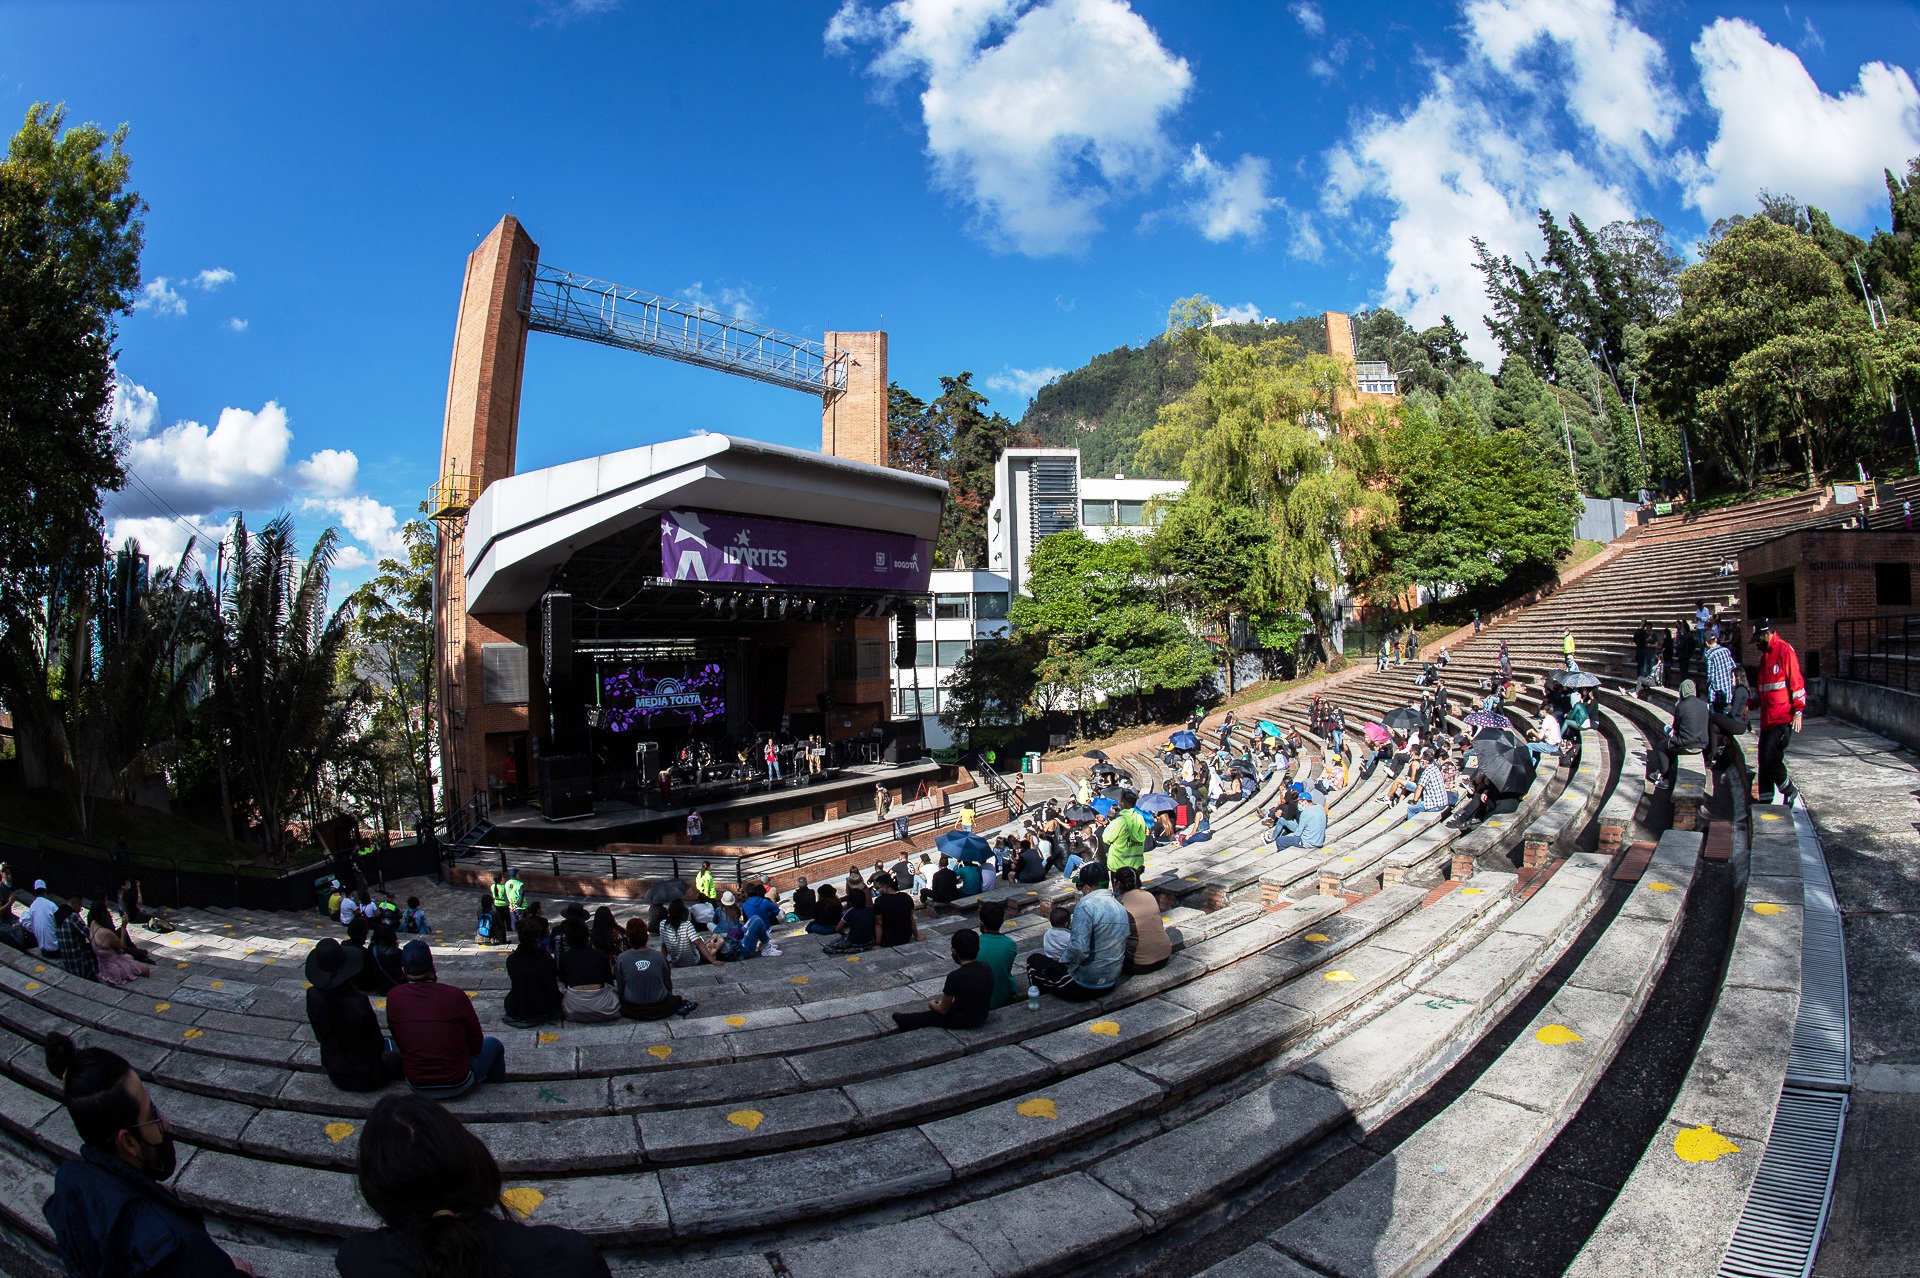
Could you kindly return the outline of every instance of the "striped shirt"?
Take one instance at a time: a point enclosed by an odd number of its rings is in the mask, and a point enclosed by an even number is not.
[[[1707,682],[1710,694],[1726,694],[1730,698],[1734,682],[1735,662],[1732,652],[1724,645],[1715,645],[1707,648],[1706,659]]]

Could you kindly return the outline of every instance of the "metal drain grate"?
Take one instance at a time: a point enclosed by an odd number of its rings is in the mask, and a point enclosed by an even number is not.
[[[1801,849],[1804,909],[1801,996],[1786,1080],[1766,1147],[1735,1232],[1718,1270],[1722,1278],[1803,1278],[1810,1273],[1827,1217],[1851,1085],[1850,1034],[1844,941],[1837,904],[1818,837],[1803,810],[1792,813]]]

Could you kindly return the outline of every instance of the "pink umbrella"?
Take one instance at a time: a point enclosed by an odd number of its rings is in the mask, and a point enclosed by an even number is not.
[[[1370,723],[1364,726],[1364,734],[1367,740],[1377,745],[1386,743],[1391,740],[1391,732],[1379,723]]]

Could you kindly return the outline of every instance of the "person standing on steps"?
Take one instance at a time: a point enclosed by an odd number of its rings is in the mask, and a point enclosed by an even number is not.
[[[1649,621],[1643,620],[1632,635],[1635,657],[1637,678],[1645,678],[1652,672],[1654,636]]]
[[[1571,671],[1579,669],[1575,659],[1576,649],[1576,642],[1572,631],[1568,629],[1563,632],[1562,646],[1565,669]]]
[[[1758,802],[1773,803],[1777,794],[1780,802],[1790,806],[1798,794],[1786,770],[1785,755],[1793,734],[1802,731],[1806,699],[1805,686],[1797,653],[1786,640],[1778,636],[1770,619],[1763,619],[1755,626],[1755,640],[1761,655],[1760,681],[1757,689],[1760,708],[1760,737],[1758,751]]]

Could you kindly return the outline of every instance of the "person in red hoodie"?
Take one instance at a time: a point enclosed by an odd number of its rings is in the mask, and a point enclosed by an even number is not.
[[[470,999],[462,990],[438,983],[430,949],[424,940],[414,940],[402,949],[402,967],[407,982],[389,991],[387,1007],[388,1029],[400,1056],[402,1074],[416,1093],[438,1100],[452,1099],[483,1083],[497,1083],[505,1080],[504,1047],[499,1039],[484,1035]]]
[[[1806,698],[1805,685],[1797,653],[1787,641],[1777,635],[1770,620],[1763,619],[1755,626],[1755,639],[1761,655],[1758,692],[1760,723],[1757,794],[1759,803],[1773,803],[1777,792],[1780,802],[1790,806],[1798,795],[1786,771],[1785,756],[1792,734],[1802,730]]]

